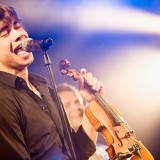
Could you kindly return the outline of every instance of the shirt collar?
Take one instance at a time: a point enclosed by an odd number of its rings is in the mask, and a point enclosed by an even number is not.
[[[25,80],[21,78],[12,74],[6,72],[0,71],[0,82],[1,82],[10,86],[14,88],[16,88],[17,84]],[[32,84],[32,82],[34,83],[38,83],[36,82],[41,83],[45,83],[46,85],[47,81],[44,77],[43,77],[37,74],[31,73],[29,73],[29,80]]]

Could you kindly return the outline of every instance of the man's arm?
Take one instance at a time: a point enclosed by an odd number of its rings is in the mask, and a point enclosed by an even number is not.
[[[87,135],[82,126],[80,126],[76,133],[75,133],[73,137],[75,148],[76,153],[77,157],[78,160],[88,160],[90,156],[91,156],[95,153],[96,149],[95,145],[88,135]]]
[[[95,99],[94,95],[88,91],[85,87],[84,83],[88,85],[88,87],[95,92],[97,92],[103,97],[104,97],[105,91],[104,86],[102,82],[98,81],[98,79],[91,74],[93,73],[88,72],[84,69],[81,69],[80,71],[80,75],[78,80],[80,93],[85,100],[89,103],[93,100]],[[82,120],[82,125],[84,129],[87,134],[91,139],[94,143],[95,145],[97,141],[98,134],[92,125],[89,121],[85,114],[84,113],[83,122]]]

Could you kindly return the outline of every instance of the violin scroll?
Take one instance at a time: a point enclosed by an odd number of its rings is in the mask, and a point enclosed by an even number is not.
[[[63,60],[61,60],[59,64],[59,68],[62,74],[66,74],[68,69],[70,66],[71,65],[69,61],[65,59]]]
[[[63,60],[61,60],[59,64],[59,68],[61,73],[68,76],[73,78],[74,81],[75,79],[75,81],[79,78],[79,74],[77,70],[73,69],[69,69],[69,68],[71,65],[69,61],[65,59]]]

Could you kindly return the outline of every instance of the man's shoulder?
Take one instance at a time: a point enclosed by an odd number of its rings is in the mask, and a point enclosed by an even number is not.
[[[47,83],[47,79],[43,76],[42,75],[31,72],[29,72],[29,79],[35,81],[37,81],[43,83]]]
[[[5,94],[3,93],[7,92],[8,88],[7,84],[2,81],[0,81],[0,94]]]

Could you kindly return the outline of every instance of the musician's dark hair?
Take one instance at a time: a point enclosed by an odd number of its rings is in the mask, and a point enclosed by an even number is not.
[[[0,4],[0,33],[4,31],[4,30],[8,32],[10,31],[12,26],[15,22],[18,23],[16,22],[21,22],[21,20],[19,18],[17,13],[14,8],[3,4]]]

